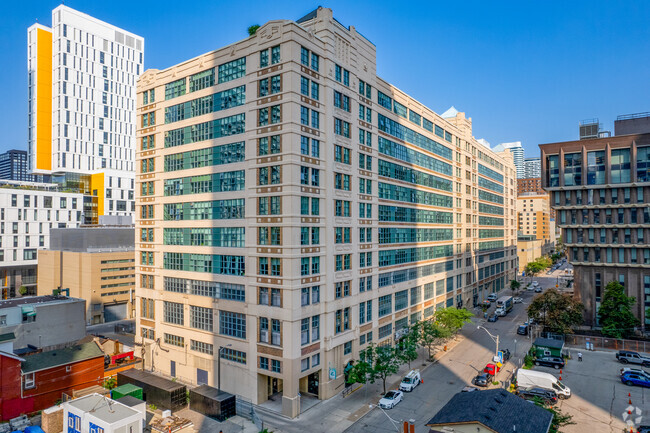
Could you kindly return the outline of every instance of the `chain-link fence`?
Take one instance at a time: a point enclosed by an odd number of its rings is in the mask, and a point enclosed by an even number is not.
[[[576,335],[566,335],[565,340],[565,345],[574,346],[582,348],[588,348],[587,343],[593,345],[593,349],[630,350],[628,351],[645,352],[650,352],[650,342],[641,341],[637,340],[617,339],[607,337]]]

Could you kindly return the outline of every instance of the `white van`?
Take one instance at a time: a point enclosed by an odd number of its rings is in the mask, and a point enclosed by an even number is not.
[[[421,381],[420,370],[414,369],[409,372],[402,380],[399,388],[400,390],[408,392],[412,391],[415,387],[419,385]]]
[[[488,300],[492,302],[495,302],[497,299],[497,294],[495,293],[490,293],[487,297]]]
[[[554,376],[552,374],[533,370],[520,369],[517,370],[516,380],[518,388],[538,387],[555,391],[560,399],[565,399],[571,397],[571,390]]]

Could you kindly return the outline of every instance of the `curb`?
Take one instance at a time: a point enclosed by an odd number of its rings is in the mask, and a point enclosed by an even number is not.
[[[441,358],[450,353],[460,342],[464,341],[465,336],[459,334],[453,338],[453,346],[448,343],[445,345],[448,347],[447,351],[442,350],[437,352],[433,354],[432,361],[425,366],[420,368],[421,374],[430,367],[437,364]],[[352,424],[343,431],[345,433],[351,428],[358,422],[362,420],[367,414],[371,412],[374,408],[369,408],[366,406],[360,408],[366,411],[358,417]],[[395,384],[401,383],[401,378],[399,381],[395,382],[387,388],[393,388]]]

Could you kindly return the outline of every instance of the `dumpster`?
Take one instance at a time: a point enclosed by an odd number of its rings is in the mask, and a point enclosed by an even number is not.
[[[143,401],[143,390],[142,388],[129,383],[128,383],[121,386],[119,386],[111,390],[111,398],[115,400],[128,395],[136,398]]]
[[[153,404],[160,408],[167,409],[174,411],[185,408],[187,404],[187,391],[186,386],[142,370],[131,369],[117,373],[117,378],[118,386],[122,386],[126,384],[131,384],[141,388],[143,392],[143,399],[149,405]]]
[[[224,421],[228,418],[236,415],[236,397],[230,394],[213,387],[203,384],[189,391],[190,395],[190,409],[220,421]]]

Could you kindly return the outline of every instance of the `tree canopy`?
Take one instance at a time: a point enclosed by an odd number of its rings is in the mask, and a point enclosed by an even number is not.
[[[435,322],[445,329],[454,334],[460,330],[465,324],[470,322],[474,314],[463,308],[455,308],[451,307],[438,310],[435,312],[434,317]]]
[[[632,307],[636,301],[635,297],[630,297],[625,294],[625,288],[618,281],[612,281],[605,287],[600,308],[598,310],[603,335],[615,338],[625,338],[634,334],[634,328],[638,326],[639,322],[632,312]]]
[[[349,373],[349,380],[360,383],[374,383],[378,380],[382,380],[384,395],[386,392],[386,379],[391,375],[397,373],[402,360],[397,349],[390,346],[376,346],[371,344],[360,352],[360,360],[353,365]]]
[[[250,37],[251,36],[255,35],[256,31],[260,28],[260,25],[256,25],[258,24],[250,26],[246,29]]]
[[[542,256],[534,261],[527,264],[525,268],[526,275],[532,275],[542,271],[546,269],[552,265],[552,260],[546,256]]]
[[[535,298],[528,308],[528,316],[534,318],[539,323],[543,325],[545,331],[553,332],[563,334],[570,332],[573,327],[582,324],[584,305],[567,294],[563,294],[554,289],[550,289],[541,295]]]

